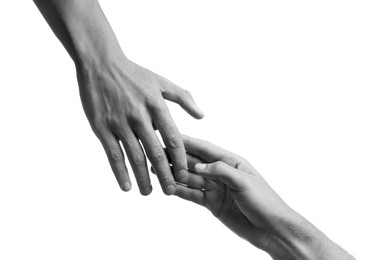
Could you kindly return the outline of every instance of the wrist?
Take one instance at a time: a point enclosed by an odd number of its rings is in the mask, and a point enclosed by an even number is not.
[[[63,43],[71,47],[67,48],[69,53],[76,65],[77,66],[90,67],[91,65],[108,63],[109,64],[116,61],[125,59],[125,56],[114,33],[107,20],[97,0],[77,1],[70,0],[66,6],[60,9],[62,13],[61,16],[69,38],[69,43]]]
[[[78,70],[99,70],[104,67],[109,68],[116,67],[116,64],[123,64],[124,61],[128,61],[126,57],[122,51],[119,46],[113,46],[110,48],[109,44],[105,45],[101,44],[97,47],[93,40],[87,38],[85,39],[78,39],[78,41],[75,45],[75,54],[72,58]]]
[[[293,259],[354,259],[354,257],[352,256],[332,241],[323,233],[307,220],[291,209],[291,212],[279,218],[278,223],[273,229],[273,233],[270,236],[268,245],[265,251],[266,251],[275,259],[283,259],[287,256]]]
[[[298,259],[315,259],[317,249],[320,245],[322,240],[322,233],[318,230],[309,222],[304,218],[297,213],[291,213],[288,217],[283,219],[280,223],[276,229],[276,232],[278,239],[277,241],[293,255]]]
[[[288,259],[317,259],[313,253],[313,246],[321,240],[316,232],[313,231],[307,221],[297,213],[289,213],[278,218],[274,223],[271,229],[267,246],[264,250],[271,255],[273,259],[285,259],[288,255]]]

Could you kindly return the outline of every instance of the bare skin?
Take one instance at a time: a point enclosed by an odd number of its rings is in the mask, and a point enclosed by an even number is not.
[[[274,259],[344,259],[355,259],[351,255],[335,243],[308,221],[288,206],[268,184],[260,174],[243,158],[205,141],[186,136],[182,136],[187,153],[187,158],[190,175],[180,180],[175,195],[186,200],[192,201],[209,209],[211,213],[235,233],[269,254]]]
[[[137,181],[141,194],[148,195],[153,191],[147,167],[146,155],[157,172],[162,189],[168,195],[174,194],[176,185],[162,145],[159,141],[155,131],[159,131],[173,161],[175,175],[179,179],[188,174],[186,170],[187,166],[185,151],[181,135],[172,118],[165,102],[167,100],[177,103],[193,117],[199,119],[204,116],[202,112],[195,104],[189,92],[177,86],[168,80],[130,61],[123,52],[97,0],[35,0],[36,5],[75,63],[81,99],[85,113],[94,132],[102,144],[116,178],[122,190],[129,191],[132,187],[125,161],[125,153],[131,166]],[[125,151],[120,147],[121,142]]]

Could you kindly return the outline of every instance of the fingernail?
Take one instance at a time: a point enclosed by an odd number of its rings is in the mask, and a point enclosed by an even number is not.
[[[174,185],[169,185],[166,189],[166,195],[173,195],[175,193],[176,189]]]
[[[152,190],[152,186],[150,186],[144,189],[141,189],[141,194],[145,196],[149,195],[150,193],[151,195]]]
[[[196,170],[205,170],[206,168],[206,164],[201,164],[199,163],[195,165]]]
[[[205,115],[203,111],[196,105],[196,107],[198,111],[202,117]]]
[[[122,184],[121,187],[122,190],[128,192],[126,191],[130,191],[131,187],[131,184],[128,182],[126,182]]]

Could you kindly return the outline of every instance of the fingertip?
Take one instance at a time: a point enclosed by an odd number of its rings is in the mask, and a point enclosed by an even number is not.
[[[184,169],[181,170],[177,172],[175,172],[175,176],[177,179],[178,180],[182,180],[188,176],[188,171]]]
[[[205,114],[195,103],[195,105],[199,114],[200,118],[202,118],[206,115]]]
[[[202,171],[206,170],[207,166],[206,164],[198,163],[196,164],[195,165],[195,170],[200,172],[204,172]]]
[[[141,195],[146,196],[147,196],[151,194],[153,189],[151,185],[147,187],[148,188],[142,189],[140,191]]]
[[[205,115],[203,111],[194,103],[195,111],[196,111],[195,116],[196,119],[200,119],[204,118]]]
[[[202,112],[201,112],[197,114],[194,118],[198,120],[200,120],[204,118],[205,116],[206,115]]]
[[[122,190],[123,191],[127,192],[131,190],[132,187],[130,182],[125,182],[120,185],[120,186]]]
[[[176,186],[172,184],[171,184],[169,185],[168,185],[164,191],[165,194],[169,196],[174,194],[176,191]]]
[[[189,114],[194,118],[196,119],[200,119],[204,118],[205,115],[203,111],[194,103],[192,105],[188,107],[184,107],[183,105],[183,107],[187,112]]]

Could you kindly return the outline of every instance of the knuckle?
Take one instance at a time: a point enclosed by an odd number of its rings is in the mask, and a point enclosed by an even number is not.
[[[103,121],[101,117],[102,116],[96,115],[94,116],[90,119],[91,126],[96,128],[100,128],[101,124],[102,126],[102,121]]]
[[[183,89],[183,97],[186,99],[192,99],[192,94],[187,90]]]
[[[224,161],[228,164],[237,169],[243,164],[243,158],[239,157],[238,157],[227,156],[223,158],[223,162]]]
[[[134,166],[138,168],[141,167],[145,166],[145,161],[144,154],[140,152],[137,152],[132,154],[132,159]]]
[[[227,164],[237,169],[241,167],[247,163],[246,159],[238,155],[234,154],[228,154],[223,156],[219,159]]]
[[[115,116],[113,116],[108,118],[108,123],[111,127],[116,129],[120,129],[123,124],[123,120],[122,120],[119,118]]]
[[[215,170],[218,171],[222,171],[226,169],[226,164],[220,161],[219,161],[215,163],[214,166]]]
[[[109,159],[110,159],[115,162],[121,161],[123,157],[122,152],[122,151],[118,149],[114,149],[114,150],[109,151],[108,156],[109,154]]]
[[[170,91],[175,87],[173,83],[169,80],[166,78],[162,76],[159,76],[158,78],[159,84],[159,88],[161,93],[164,94]]]
[[[246,159],[242,157],[238,157],[236,165],[237,167],[235,168],[239,168],[245,165],[248,165],[249,163]]]
[[[235,155],[231,157],[232,164],[231,164],[234,168],[238,169],[242,167],[244,165],[248,164],[247,160],[244,158],[238,155]]]
[[[144,92],[144,102],[149,106],[154,107],[154,106],[159,104],[161,98],[158,97],[162,97],[161,94],[161,92],[153,91],[146,91],[148,92]]]
[[[176,133],[167,137],[165,141],[165,144],[168,149],[177,149],[181,147],[183,142],[182,143],[182,138]]]
[[[150,107],[154,113],[160,114],[165,112],[166,110],[166,105],[163,99],[154,99],[152,103],[151,101],[149,104],[149,108]]]
[[[128,174],[127,170],[125,168],[121,168],[117,170],[117,173],[118,177],[122,179],[126,177]]]
[[[184,89],[183,89],[180,102],[180,105],[184,105],[183,104],[192,100],[192,96],[190,92]]]
[[[106,128],[106,125],[103,119],[99,116],[96,116],[91,119],[90,120],[90,124],[92,129],[97,136],[100,136],[105,128]]]
[[[157,164],[161,164],[165,159],[165,152],[161,149],[156,149],[151,152],[151,159],[153,163]]]
[[[121,139],[124,138],[122,139],[126,138],[127,135],[128,137],[128,130],[129,128],[123,125],[119,126],[118,126],[112,129],[112,132],[115,134]]]
[[[131,124],[139,124],[143,122],[145,117],[141,110],[139,109],[132,109],[129,114],[128,117]]]

